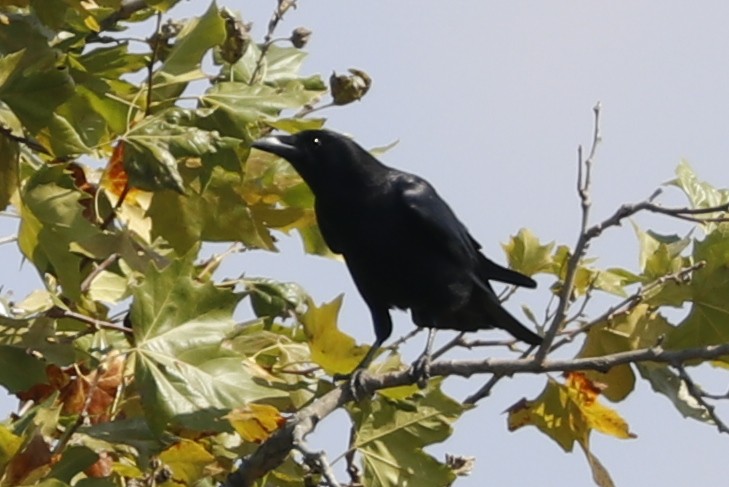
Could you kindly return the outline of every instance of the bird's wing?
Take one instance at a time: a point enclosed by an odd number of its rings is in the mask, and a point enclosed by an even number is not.
[[[520,273],[504,267],[490,260],[480,252],[481,246],[470,234],[466,228],[458,219],[449,206],[440,197],[431,185],[419,177],[405,173],[399,173],[396,177],[396,183],[404,202],[413,214],[417,216],[421,226],[427,229],[437,241],[442,242],[459,261],[475,261],[475,278],[483,284],[489,280],[494,280],[515,285],[532,288],[536,287],[536,282],[531,278]]]
[[[393,183],[407,209],[414,215],[420,229],[433,236],[433,241],[441,243],[458,261],[472,261],[477,258],[478,250],[465,227],[458,219],[451,209],[428,182],[414,175],[398,172],[393,178]]]

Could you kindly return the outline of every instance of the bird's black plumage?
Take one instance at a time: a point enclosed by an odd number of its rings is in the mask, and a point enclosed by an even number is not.
[[[503,308],[489,281],[496,281],[532,288],[537,286],[531,278],[497,264],[480,253],[481,247],[430,184],[420,177],[386,166],[349,138],[331,131],[313,130],[290,135],[271,136],[254,142],[252,147],[276,154],[288,160],[310,187],[315,197],[315,210],[322,235],[332,251],[342,254],[356,285],[372,314],[376,336],[373,352],[391,335],[392,324],[389,312],[391,308],[409,309],[416,326],[469,331],[496,327],[506,330],[516,338],[532,345],[540,344],[543,339],[524,326]],[[363,363],[373,358],[371,352]]]

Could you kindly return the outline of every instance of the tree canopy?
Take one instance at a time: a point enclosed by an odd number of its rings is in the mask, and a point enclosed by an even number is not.
[[[359,68],[324,79],[303,70],[310,30],[302,27],[283,35],[277,31],[281,18],[296,6],[293,0],[274,1],[264,40],[253,40],[247,19],[214,3],[200,16],[184,20],[175,18],[176,0],[101,0],[89,1],[7,0],[0,3],[0,218],[17,218],[17,234],[1,241],[16,248],[38,273],[43,286],[19,300],[0,295],[0,386],[20,400],[21,408],[0,424],[0,485],[183,485],[278,486],[343,485],[326,454],[308,449],[305,436],[337,408],[346,412],[352,427],[341,436],[348,449],[340,456],[352,486],[449,485],[470,471],[473,459],[465,457],[434,458],[425,449],[447,439],[463,413],[486,399],[496,382],[523,374],[543,374],[544,390],[525,390],[509,409],[507,428],[536,427],[564,450],[582,449],[598,486],[614,485],[589,444],[593,431],[623,439],[634,437],[619,408],[641,379],[672,402],[679,414],[729,432],[714,407],[725,396],[706,393],[692,376],[692,367],[706,363],[725,369],[729,350],[729,302],[725,299],[729,273],[729,193],[704,182],[684,163],[668,185],[685,196],[685,207],[661,207],[659,190],[643,201],[624,205],[602,222],[590,216],[591,169],[600,144],[600,105],[595,106],[594,138],[579,158],[578,188],[583,216],[578,240],[570,245],[544,242],[524,228],[503,245],[510,267],[549,282],[552,299],[546,310],[523,309],[525,315],[546,337],[543,345],[532,351],[511,340],[476,340],[459,334],[435,354],[462,347],[507,351],[509,358],[434,361],[428,386],[419,390],[397,349],[409,336],[388,347],[364,377],[366,397],[358,401],[331,375],[350,371],[368,350],[338,328],[341,297],[318,304],[297,284],[247,276],[221,279],[216,271],[237,251],[274,251],[279,233],[297,233],[306,252],[332,257],[317,229],[311,192],[288,163],[265,152],[251,152],[252,141],[275,130],[292,132],[325,126],[325,108],[350,104],[365,97],[373,80]],[[687,222],[696,227],[686,235],[662,234],[635,226],[639,269],[601,268],[587,252],[592,241],[639,212]],[[465,398],[451,398],[441,387],[452,376],[480,378],[489,377],[478,391]],[[246,300],[255,314],[241,324],[233,317],[236,308]],[[587,312],[589,302],[602,293],[610,304],[597,313]],[[228,242],[229,250],[210,256],[206,244]],[[128,36],[129,28],[147,30],[146,40]],[[688,310],[677,320],[675,308]]]

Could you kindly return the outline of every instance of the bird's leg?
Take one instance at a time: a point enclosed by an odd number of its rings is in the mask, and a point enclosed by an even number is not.
[[[435,329],[431,328],[428,328],[428,334],[425,351],[421,355],[412,365],[410,371],[411,378],[417,379],[417,384],[420,389],[424,389],[427,385],[427,382],[430,377],[430,370],[431,354],[435,336]]]
[[[363,387],[362,374],[374,359],[381,346],[390,335],[392,330],[392,322],[387,308],[371,307],[374,326],[376,334],[376,340],[370,348],[365,356],[350,374],[336,374],[333,376],[334,380],[348,380],[350,393],[356,402],[363,398]]]

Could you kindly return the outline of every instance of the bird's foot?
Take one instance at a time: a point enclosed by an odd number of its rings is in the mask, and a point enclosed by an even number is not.
[[[336,381],[348,381],[347,387],[350,394],[355,402],[359,402],[367,396],[364,386],[363,373],[365,369],[357,369],[349,374],[334,374],[332,378]]]
[[[430,374],[430,368],[431,362],[429,354],[422,354],[411,366],[409,372],[410,377],[415,380],[417,385],[420,389],[424,389],[427,385]]]

